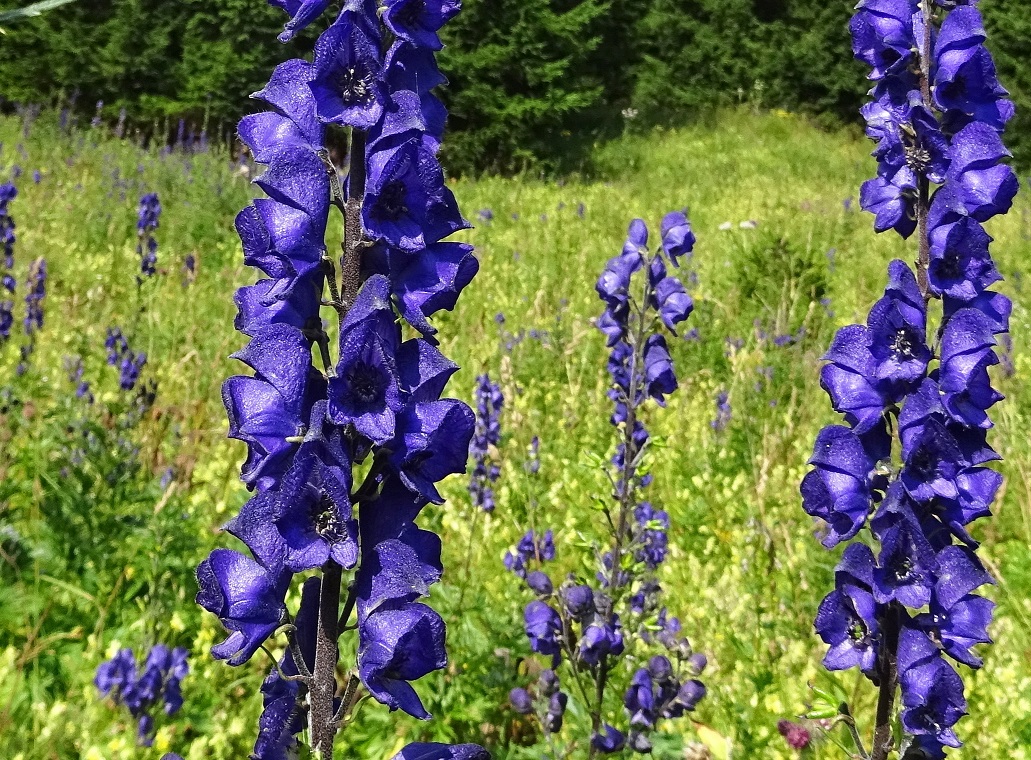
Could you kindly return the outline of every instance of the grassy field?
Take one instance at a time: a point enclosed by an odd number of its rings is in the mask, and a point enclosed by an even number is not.
[[[661,572],[669,602],[694,646],[709,655],[708,697],[660,757],[677,757],[680,742],[702,742],[716,759],[796,757],[775,729],[778,719],[795,718],[820,701],[811,687],[848,697],[861,721],[873,712],[873,691],[854,671],[830,675],[819,666],[824,649],[810,622],[829,587],[837,554],[821,548],[797,490],[818,429],[836,418],[817,382],[821,356],[838,326],[861,320],[884,286],[887,261],[913,253],[897,236],[877,235],[855,201],[858,186],[874,169],[867,144],[847,135],[821,132],[794,115],[727,112],[681,130],[628,138],[598,149],[592,181],[484,178],[453,183],[482,266],[454,312],[439,320],[444,351],[461,365],[450,392],[468,399],[479,371],[500,379],[506,400],[497,511],[488,517],[474,515],[461,477],[446,482],[448,505],[426,511],[426,525],[443,529],[446,573],[432,600],[449,624],[450,668],[417,685],[436,721],[425,725],[367,704],[345,736],[340,756],[381,760],[411,738],[488,741],[499,758],[532,757],[521,748],[530,728],[506,707],[508,689],[526,681],[528,647],[521,631],[523,593],[501,564],[504,552],[525,530],[528,507],[537,501],[536,521],[556,528],[559,568],[574,569],[572,547],[590,532],[592,499],[607,490],[596,460],[615,444],[609,427],[604,342],[591,321],[601,310],[593,282],[637,215],[655,225],[668,210],[688,207],[696,234],[693,339],[672,347],[682,387],[648,423],[661,444],[653,459],[652,499],[671,513],[671,557]],[[233,289],[255,278],[243,265],[231,220],[252,194],[245,175],[224,153],[159,154],[89,131],[64,135],[46,115],[25,132],[19,119],[0,118],[0,178],[19,164],[16,255],[19,286],[32,258],[45,256],[50,274],[45,323],[27,373],[15,375],[20,335],[0,348],[0,388],[10,387],[0,418],[0,742],[3,758],[155,758],[170,748],[193,760],[244,758],[254,738],[264,660],[232,670],[206,653],[222,629],[193,604],[192,568],[212,547],[234,543],[217,529],[246,499],[236,476],[244,447],[226,439],[219,384],[239,367],[225,357],[243,344],[233,327]],[[1022,195],[1010,215],[990,223],[1004,291],[1014,299],[1012,373],[995,375],[1007,399],[998,408],[993,436],[1007,480],[992,518],[974,526],[998,585],[987,592],[999,605],[983,670],[965,673],[970,713],[957,727],[966,744],[953,758],[1031,758],[1031,423],[1030,317],[1022,273],[1031,257],[1031,209]],[[184,684],[185,708],[160,728],[154,750],[136,749],[131,721],[97,698],[91,679],[96,666],[116,645],[141,647],[156,640],[190,647],[193,672]],[[156,403],[139,422],[123,429],[115,422],[125,405],[102,347],[109,326],[121,326],[149,359],[144,376],[158,380]],[[62,365],[73,354],[82,357],[99,404],[92,459],[69,470],[67,451],[84,414]],[[158,278],[136,287],[136,200],[152,190],[162,199]],[[533,435],[540,435],[543,466],[535,480],[522,467]],[[720,432],[712,427],[719,392],[729,393],[732,421]],[[835,729],[808,756],[843,758]],[[192,282],[182,268],[190,253],[199,262]]]

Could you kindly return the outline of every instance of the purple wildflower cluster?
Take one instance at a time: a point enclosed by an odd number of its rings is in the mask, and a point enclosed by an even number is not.
[[[23,319],[23,326],[27,341],[20,346],[20,361],[16,369],[17,374],[21,375],[27,371],[30,359],[35,349],[36,333],[43,328],[44,320],[44,302],[46,295],[47,271],[46,259],[39,257],[30,264],[26,282],[25,305],[25,315]]]
[[[901,687],[901,723],[908,742],[931,758],[945,757],[944,747],[961,745],[952,727],[966,711],[962,680],[950,660],[976,668],[983,663],[971,647],[991,641],[986,630],[994,604],[973,592],[993,580],[974,553],[978,545],[967,530],[970,523],[987,514],[1003,477],[984,465],[1000,458],[988,444],[989,408],[1003,397],[992,387],[988,369],[999,362],[996,336],[1008,331],[1010,300],[988,288],[1000,278],[987,249],[991,239],[981,224],[1008,209],[1018,186],[999,135],[1013,109],[996,77],[979,12],[973,4],[867,0],[859,5],[852,27],[855,56],[871,65],[874,102],[864,108],[870,136],[877,140],[878,177],[863,185],[862,206],[876,215],[875,229],[918,234],[919,254],[916,273],[904,261],[891,261],[885,295],[871,308],[866,325],[851,325],[837,332],[820,379],[848,426],[832,425],[820,431],[802,488],[804,510],[826,522],[826,547],[852,539],[869,527],[869,539],[849,543],[835,574],[835,589],[820,604],[815,629],[830,648],[823,664],[834,670],[858,666],[881,690],[872,758],[886,758],[893,744],[890,715],[897,685]],[[940,321],[931,333],[930,303],[942,302]]]
[[[676,211],[662,219],[660,248],[652,255],[647,249],[648,231],[642,219],[632,222],[622,253],[609,261],[596,287],[606,309],[598,322],[611,350],[608,368],[613,380],[609,395],[616,407],[611,419],[620,439],[609,471],[614,507],[605,506],[607,524],[613,528],[606,547],[596,549],[598,571],[592,580],[571,575],[556,585],[543,567],[556,556],[551,530],[539,537],[531,530],[505,558],[506,567],[521,577],[537,598],[524,608],[525,631],[533,651],[552,659],[531,689],[515,688],[509,697],[515,711],[534,716],[553,747],[569,699],[557,671],[564,662],[591,718],[590,757],[629,749],[640,754],[652,751],[650,736],[660,719],[680,717],[694,709],[706,693],[698,678],[707,663],[704,656],[693,652],[688,641],[679,635],[680,621],[667,614],[656,572],[667,556],[669,515],[641,498],[652,477],[641,470],[650,437],[640,417],[649,398],[661,407],[678,385],[664,332],[676,335],[677,325],[687,319],[694,306],[680,281],[666,268],[691,253],[695,239],[685,215]],[[606,722],[605,693],[630,645],[661,649],[633,673],[622,700],[629,724],[625,731]]]
[[[157,644],[149,651],[142,669],[138,668],[132,648],[122,648],[111,659],[101,663],[96,672],[94,684],[102,696],[109,697],[117,704],[125,706],[137,721],[137,740],[139,745],[148,747],[153,744],[155,725],[154,716],[159,707],[169,716],[176,714],[182,707],[181,681],[188,675],[187,650],[180,647],[171,650],[162,644]]]
[[[124,391],[130,391],[136,386],[141,372],[147,361],[147,356],[145,352],[134,352],[130,347],[127,339],[119,327],[108,328],[104,344],[107,351],[107,365],[119,367],[119,386]]]
[[[0,285],[4,292],[0,299],[0,342],[4,342],[9,338],[14,322],[13,310],[14,306],[13,297],[16,290],[16,280],[13,274],[14,264],[14,248],[16,240],[16,224],[9,210],[9,204],[17,195],[17,189],[13,183],[0,184],[0,246],[3,250],[3,272],[0,278]]]
[[[500,467],[497,456],[497,448],[501,439],[500,415],[504,404],[504,397],[499,385],[492,381],[486,372],[477,378],[475,397],[476,402],[474,431],[470,442],[469,455],[473,461],[473,466],[470,476],[469,491],[474,505],[488,513],[493,512],[495,507],[493,485],[500,477]]]
[[[140,257],[141,276],[150,277],[156,274],[157,253],[158,245],[154,232],[159,226],[159,221],[162,208],[157,193],[147,193],[140,198],[138,210],[137,227],[137,253]]]
[[[300,730],[309,725],[313,752],[329,757],[338,727],[347,721],[364,692],[390,708],[424,719],[431,717],[410,682],[447,665],[444,620],[421,600],[442,574],[440,538],[414,522],[425,504],[444,502],[436,484],[449,474],[464,472],[475,418],[466,404],[440,396],[457,367],[438,350],[431,315],[452,307],[478,268],[470,246],[444,239],[466,226],[436,158],[447,112],[431,90],[445,81],[435,64],[439,28],[460,9],[454,0],[348,0],[315,45],[314,61],[290,60],[277,67],[266,87],[254,95],[270,109],[242,119],[238,131],[255,159],[268,167],[254,182],[267,194],[242,211],[236,219],[246,262],[267,276],[237,292],[237,328],[251,340],[236,356],[254,375],[231,377],[222,388],[232,436],[248,445],[241,477],[255,494],[226,528],[249,548],[250,554],[218,548],[198,567],[198,603],[218,616],[230,634],[212,653],[236,666],[248,660],[277,630],[286,633],[288,648],[263,684],[264,707],[253,758],[284,758],[296,751]],[[315,21],[330,5],[324,0],[272,0],[290,14],[283,40]],[[487,757],[481,747],[410,744],[397,758],[427,760]],[[338,638],[345,629],[357,631],[357,660],[342,684],[337,685]],[[329,129],[347,128],[350,164],[343,182],[328,155]],[[344,244],[339,263],[327,253],[324,240],[332,206],[343,216]],[[285,601],[295,573],[322,572],[305,580],[297,615],[289,614]],[[323,305],[333,308],[339,323],[339,339],[332,346],[319,311]],[[404,338],[402,319],[418,337]],[[351,577],[341,594],[344,572]]]

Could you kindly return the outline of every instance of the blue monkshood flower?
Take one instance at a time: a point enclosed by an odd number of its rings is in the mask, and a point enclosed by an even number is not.
[[[948,121],[961,125],[977,121],[999,132],[1014,113],[1014,104],[1005,97],[1009,94],[998,82],[995,65],[988,50],[983,46],[986,36],[979,10],[969,5],[956,8],[947,15],[941,27],[934,49],[934,99],[937,106],[943,110]]]
[[[139,203],[137,226],[137,253],[141,258],[141,273],[145,276],[152,276],[156,274],[157,249],[158,245],[153,233],[159,227],[159,219],[162,209],[156,193],[149,193],[142,196]]]
[[[626,741],[626,736],[620,731],[607,723],[603,725],[601,732],[592,733],[591,742],[591,746],[603,754],[609,754],[621,751],[625,745]]]
[[[870,351],[874,361],[873,374],[876,381],[894,397],[898,396],[897,387],[909,389],[925,375],[931,352],[925,343],[926,319],[926,307],[912,270],[903,261],[895,260],[889,266],[889,282],[884,295],[872,308],[867,321]]]
[[[568,702],[568,695],[562,691],[557,691],[549,696],[548,706],[543,723],[543,727],[545,734],[551,734],[558,733],[562,728],[564,716]]]
[[[452,399],[409,404],[397,418],[397,436],[387,447],[390,451],[389,462],[401,480],[408,488],[434,503],[443,503],[443,498],[434,485],[448,475],[463,473],[466,468],[469,442],[474,428],[474,415],[467,405]]]
[[[412,254],[382,245],[369,249],[362,263],[370,273],[386,275],[390,282],[391,292],[403,318],[416,329],[429,337],[437,332],[427,319],[438,311],[453,309],[462,290],[471,282],[479,267],[471,245],[454,242],[439,242]]]
[[[388,28],[399,38],[418,46],[440,51],[443,46],[437,33],[442,26],[459,12],[461,5],[459,0],[387,0],[383,14],[383,19]]]
[[[321,321],[318,316],[320,301],[319,295],[324,283],[324,276],[317,276],[307,283],[294,289],[288,297],[275,301],[269,306],[265,302],[271,290],[277,286],[277,281],[269,279],[262,279],[252,285],[239,288],[234,297],[238,310],[234,325],[237,330],[250,337],[255,337],[266,327],[273,324],[287,324],[302,330],[316,329],[321,327]]]
[[[384,93],[381,78],[382,61],[379,26],[373,24],[363,9],[352,7],[349,3],[334,23],[321,35],[316,45],[310,87],[315,99],[318,116],[324,121],[366,130],[374,126],[382,114]]]
[[[490,754],[481,746],[472,744],[450,745],[435,743],[413,743],[408,745],[392,758],[392,760],[490,760]]]
[[[971,217],[961,216],[954,221],[935,225],[935,216],[932,211],[930,237],[930,261],[928,271],[928,282],[932,293],[938,296],[947,295],[958,300],[969,301],[994,283],[1002,279],[989,254],[989,245],[992,239],[985,231],[981,224]]]
[[[224,642],[212,648],[212,654],[218,659],[227,659],[230,665],[238,665],[248,660],[282,622],[286,614],[284,600],[291,576],[290,571],[270,569],[237,552],[220,548],[215,550],[197,568],[199,589],[196,602],[219,618],[230,634]]]
[[[807,513],[826,521],[828,532],[822,543],[829,548],[856,535],[865,523],[873,502],[871,478],[875,464],[859,437],[847,427],[832,425],[822,429],[817,437],[813,454],[808,463],[815,467],[803,479],[801,486],[804,508]]]
[[[942,549],[937,556],[938,572],[928,611],[915,616],[913,623],[940,644],[944,653],[972,668],[979,668],[984,662],[970,650],[977,644],[992,642],[986,628],[991,620],[994,603],[971,592],[984,585],[995,583],[969,548],[951,545]]]
[[[442,140],[447,114],[446,108],[433,91],[436,87],[446,84],[446,79],[439,70],[432,50],[414,45],[404,40],[397,40],[388,51],[383,65],[386,93],[382,117],[369,132],[368,141],[373,153],[397,147],[416,133],[421,135],[425,144],[436,154]]]
[[[860,204],[863,209],[875,215],[874,229],[878,232],[883,232],[893,228],[904,238],[908,238],[916,229],[916,219],[910,212],[916,188],[909,183],[908,173],[900,172],[889,179],[879,176],[865,182],[860,188]]]
[[[446,666],[447,658],[444,646],[445,626],[439,615],[426,605],[419,603],[408,603],[397,609],[380,609],[368,616],[361,625],[361,643],[358,653],[358,670],[362,681],[372,696],[392,710],[401,709],[414,717],[425,719],[430,717],[409,682]]]
[[[0,340],[4,340],[9,338],[14,323],[13,302],[6,300],[0,302]]]
[[[302,682],[283,677],[295,677],[301,672],[289,648],[279,662],[271,671],[262,684],[263,710],[259,720],[259,732],[255,744],[253,756],[257,760],[288,760],[297,745],[297,736],[305,727],[305,711],[300,699],[307,691]],[[319,595],[321,588],[321,579],[317,577],[307,578],[302,588],[300,607],[294,621],[298,648],[308,672],[312,672],[315,658]]]
[[[874,572],[873,594],[877,604],[885,605],[894,600],[908,607],[920,609],[929,603],[938,567],[935,551],[913,509],[913,504],[907,497],[904,490],[895,483],[889,487],[885,498],[870,526],[882,546]]]
[[[622,631],[618,616],[613,615],[611,623],[600,617],[585,628],[580,639],[578,653],[580,660],[592,667],[598,665],[602,658],[621,654],[624,650],[624,643]]]
[[[665,396],[671,394],[677,389],[678,385],[669,350],[664,336],[660,334],[654,334],[646,337],[643,357],[644,363],[645,392],[650,396],[661,406],[665,406]]]
[[[873,591],[874,558],[870,548],[862,544],[849,544],[835,572],[836,589],[828,594],[821,603],[816,618],[815,627],[818,634],[830,647],[823,664],[830,670],[839,670],[859,666],[863,672],[871,672],[876,665],[879,640],[879,628]]]
[[[570,617],[583,623],[593,617],[596,611],[594,591],[589,585],[576,585],[563,588],[561,594],[563,604]]]
[[[402,408],[396,359],[401,336],[389,299],[389,284],[384,276],[376,275],[366,281],[340,329],[340,361],[329,383],[329,419],[337,425],[350,426],[376,444],[383,444],[395,435],[395,416]]]
[[[664,215],[660,225],[660,231],[662,248],[674,266],[679,266],[680,257],[690,255],[696,242],[696,238],[691,229],[690,224],[684,212],[675,211]]]
[[[369,157],[368,189],[363,206],[363,217],[366,228],[370,235],[406,252],[416,252],[469,225],[459,212],[453,193],[445,184],[443,172],[434,154],[433,147],[419,136],[413,136],[395,148],[373,152]]]
[[[269,4],[276,6],[287,12],[291,17],[284,27],[284,31],[277,38],[282,42],[287,42],[293,38],[295,34],[303,30],[322,14],[330,4],[330,0],[269,0]]]
[[[919,7],[915,0],[861,0],[850,24],[853,49],[856,58],[866,63],[872,70],[869,78],[876,81],[904,70],[914,58],[917,47],[914,25],[914,17]]]
[[[553,531],[549,529],[538,538],[532,530],[528,531],[520,540],[515,551],[507,551],[504,560],[505,568],[525,579],[527,573],[526,568],[528,563],[532,561],[542,562],[554,560],[555,556],[555,549]]]
[[[544,602],[535,599],[527,605],[524,612],[524,618],[525,632],[530,642],[531,650],[544,655],[552,657],[552,668],[556,668],[561,660],[561,651],[562,623],[559,614],[550,606]]]
[[[515,711],[520,714],[525,715],[530,715],[533,711],[533,701],[528,691],[524,688],[520,687],[516,687],[511,690],[509,694],[509,701]]]
[[[988,368],[1000,362],[993,348],[997,345],[989,318],[977,309],[967,308],[958,310],[948,321],[942,335],[939,377],[939,389],[942,395],[941,401],[945,411],[953,420],[964,426],[986,428],[992,426],[986,410],[1004,397],[991,386]]]
[[[121,696],[136,680],[136,664],[133,650],[128,648],[122,648],[111,659],[104,662],[97,668],[94,683],[99,692],[105,696],[111,695],[117,702]]]
[[[717,395],[715,403],[716,407],[716,418],[709,423],[712,429],[718,432],[722,432],[729,424],[732,417],[732,408],[729,399],[729,395],[725,390],[721,390]]]
[[[982,123],[976,122],[965,127],[953,137],[951,151],[952,159],[947,173],[945,186],[935,193],[930,214],[932,227],[953,221],[959,215],[968,215],[981,222],[1008,211],[1018,188],[1018,182],[1013,169],[1001,162],[1010,155],[1004,146],[998,133]]]
[[[642,668],[636,671],[624,696],[624,705],[630,716],[630,724],[632,728],[653,727],[656,719],[656,701],[653,686],[653,677],[650,665],[648,669]],[[671,664],[667,672],[663,672],[656,680],[667,680],[673,677]],[[661,657],[656,664],[661,668],[663,659],[668,666],[668,658]]]
[[[634,516],[639,528],[639,538],[640,546],[636,555],[639,561],[644,562],[647,567],[654,570],[664,561],[668,547],[668,532],[670,525],[668,513],[664,510],[657,510],[648,502],[643,502],[635,508]]]
[[[275,324],[256,336],[247,347],[233,355],[255,370],[255,376],[234,376],[224,383],[222,393],[230,424],[229,436],[248,444],[248,456],[242,468],[242,479],[250,486],[265,490],[275,484],[286,468],[289,455],[297,448],[297,437],[303,434],[308,426],[315,399],[325,394],[325,379],[311,367],[311,346],[299,330],[287,324]]]
[[[540,597],[548,597],[552,595],[554,588],[550,577],[542,571],[533,571],[527,575],[526,581],[529,588]]]
[[[907,732],[918,735],[929,735],[945,746],[957,747],[961,744],[951,727],[966,713],[966,701],[963,694],[963,682],[959,675],[940,655],[938,649],[923,632],[904,626],[899,637],[898,668],[902,691],[902,725]]]

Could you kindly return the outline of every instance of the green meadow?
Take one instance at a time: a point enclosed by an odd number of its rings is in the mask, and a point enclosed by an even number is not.
[[[501,560],[530,524],[555,530],[560,571],[594,572],[576,564],[609,487],[600,464],[614,449],[604,339],[592,322],[602,309],[593,285],[608,258],[619,252],[630,219],[644,217],[656,232],[663,213],[687,207],[698,241],[689,267],[696,308],[685,327],[698,333],[671,344],[681,388],[647,422],[654,435],[652,502],[670,512],[670,558],[660,570],[669,609],[710,664],[703,677],[709,694],[689,720],[672,722],[655,758],[797,758],[776,729],[778,720],[830,715],[845,700],[867,730],[876,694],[855,670],[830,674],[819,665],[825,649],[811,625],[839,554],[820,545],[817,524],[802,511],[798,488],[819,427],[838,420],[818,382],[821,357],[838,327],[861,320],[882,290],[888,261],[915,255],[897,235],[877,235],[856,201],[859,185],[874,171],[868,144],[850,133],[826,132],[788,113],[758,114],[743,110],[715,113],[687,128],[632,135],[594,149],[590,175],[544,180],[532,176],[456,180],[452,189],[475,228],[461,235],[476,246],[481,271],[452,312],[437,318],[443,352],[462,365],[448,391],[469,400],[481,371],[500,381],[505,398],[496,511],[476,514],[461,476],[445,481],[446,506],[427,508],[419,522],[443,533],[445,574],[430,600],[448,623],[450,666],[415,685],[436,720],[422,723],[367,702],[338,742],[338,757],[382,760],[412,739],[485,742],[498,758],[529,758],[533,726],[509,708],[506,695],[540,669],[522,633],[522,608],[529,596]],[[211,658],[207,649],[223,637],[219,622],[194,604],[193,568],[213,547],[238,545],[220,529],[248,497],[237,477],[245,446],[227,439],[219,385],[244,367],[227,357],[244,343],[233,327],[235,287],[255,281],[255,272],[244,267],[232,219],[253,195],[249,172],[224,152],[160,153],[88,128],[63,133],[50,113],[28,127],[15,117],[0,117],[0,177],[22,168],[10,212],[17,222],[16,269],[20,288],[31,260],[45,256],[49,272],[45,323],[25,373],[18,375],[21,303],[12,339],[0,348],[0,641],[0,754],[5,760],[157,758],[172,750],[191,760],[244,758],[253,742],[267,660],[262,654],[235,670]],[[984,561],[999,581],[987,594],[998,604],[982,671],[963,670],[970,712],[956,727],[966,744],[952,759],[1031,758],[1031,394],[1031,296],[1024,275],[1031,257],[1031,207],[1022,193],[1010,213],[989,223],[1004,292],[1013,299],[1011,371],[995,367],[1001,402],[992,436],[1006,479],[992,517],[974,525]],[[98,696],[91,680],[97,665],[121,645],[139,650],[159,640],[191,649],[182,712],[161,722],[153,749],[136,748],[134,721]],[[157,381],[156,403],[129,429],[116,422],[126,403],[104,349],[105,331],[115,325],[149,358],[142,378]],[[144,192],[157,192],[162,204],[157,277],[137,286],[136,205]],[[817,739],[807,758],[844,758],[845,729],[813,723]],[[98,402],[87,412],[63,366],[79,356]],[[724,430],[713,428],[718,393],[727,392],[733,415]],[[524,469],[531,437],[540,437],[542,466],[536,478]],[[86,435],[90,442],[86,462],[70,454]],[[183,269],[189,254],[197,260],[195,276]]]

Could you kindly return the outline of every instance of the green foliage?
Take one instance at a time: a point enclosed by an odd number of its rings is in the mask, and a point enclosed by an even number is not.
[[[596,0],[466,0],[462,13],[447,27],[441,65],[451,84],[444,93],[450,112],[450,134],[445,146],[447,164],[460,173],[478,169],[516,171],[543,159],[552,161],[571,151],[576,118],[602,98],[602,88],[594,72],[584,65],[601,40],[589,33],[591,25],[605,12],[605,2]]]
[[[463,478],[445,481],[446,506],[426,508],[419,524],[442,532],[445,573],[430,602],[448,622],[449,667],[415,684],[436,720],[420,722],[367,701],[344,733],[338,757],[381,760],[414,739],[488,742],[496,760],[538,759],[532,726],[506,706],[508,690],[533,679],[533,659],[521,627],[525,591],[502,564],[503,553],[525,532],[529,515],[556,530],[557,568],[576,570],[573,547],[598,514],[591,507],[609,489],[593,455],[611,441],[604,340],[591,321],[601,310],[593,281],[622,244],[629,220],[688,206],[698,241],[693,260],[696,340],[670,341],[681,387],[654,421],[653,496],[671,514],[670,558],[660,578],[694,648],[709,656],[708,696],[690,722],[669,723],[669,746],[655,757],[678,757],[678,746],[703,743],[715,758],[797,759],[776,730],[778,719],[829,715],[847,697],[864,731],[876,705],[856,672],[828,674],[818,665],[826,649],[812,631],[814,611],[831,585],[836,555],[821,548],[797,493],[817,430],[837,418],[818,382],[821,359],[837,327],[862,320],[884,287],[886,262],[914,254],[897,236],[873,234],[871,217],[843,204],[873,170],[868,143],[851,134],[821,131],[800,117],[731,109],[700,119],[688,128],[625,135],[591,155],[599,180],[458,179],[452,189],[469,218],[489,207],[494,219],[462,235],[476,246],[481,270],[454,310],[438,319],[443,351],[461,366],[447,392],[469,400],[479,371],[499,378],[506,396],[496,512],[474,518]],[[24,169],[11,210],[19,226],[15,256],[21,283],[30,257],[46,256],[51,276],[46,321],[29,375],[12,380],[20,337],[0,349],[0,385],[23,383],[0,428],[0,681],[0,739],[4,760],[157,760],[168,750],[191,760],[240,760],[253,746],[268,660],[262,654],[237,669],[211,659],[208,649],[225,635],[215,619],[195,606],[190,570],[215,546],[240,547],[219,529],[248,496],[238,479],[244,446],[227,438],[219,384],[240,366],[226,358],[245,341],[233,328],[233,290],[256,276],[244,268],[231,220],[252,192],[226,154],[162,154],[84,128],[63,134],[48,111],[24,134],[22,120],[0,116],[0,141],[7,146],[0,155],[0,177],[17,161]],[[990,591],[998,606],[984,670],[965,674],[970,714],[957,727],[966,744],[949,758],[1025,758],[1031,737],[1031,603],[1031,507],[1024,484],[1031,479],[1031,326],[1026,279],[1031,252],[1031,207],[1020,197],[1013,212],[989,223],[1004,291],[1013,298],[1014,375],[995,377],[1005,395],[994,432],[1007,480],[993,518],[976,527],[981,551],[1000,580]],[[134,325],[159,388],[156,403],[131,434],[141,453],[129,469],[103,414],[90,423],[102,445],[80,469],[62,473],[74,401],[60,366],[66,353],[86,356],[88,378],[117,398],[101,346],[107,325]],[[138,648],[153,635],[190,648],[193,673],[183,684],[185,707],[161,729],[151,750],[134,747],[134,725],[95,696],[93,670],[115,643]],[[153,189],[163,201],[157,278],[136,298],[135,212],[138,195]],[[817,729],[813,760],[839,760],[840,729]],[[734,416],[722,433],[710,428],[720,390],[728,393]],[[522,467],[533,435],[541,436],[542,469],[535,483]],[[802,340],[779,346],[756,330],[755,319],[770,336],[806,329]],[[187,288],[180,267],[188,253],[198,256],[197,278]],[[159,476],[173,465],[176,487],[164,502]]]
[[[515,172],[525,169],[561,171],[586,167],[591,145],[624,131],[688,123],[713,107],[740,103],[812,114],[826,124],[859,124],[858,110],[869,87],[864,67],[852,59],[848,25],[853,3],[821,0],[465,0],[463,12],[445,28],[440,64],[452,83],[443,95],[452,111],[444,158],[452,173]],[[136,126],[163,139],[173,131],[162,120],[184,117],[195,127],[208,124],[210,134],[230,135],[240,114],[252,108],[246,97],[263,85],[274,66],[289,57],[310,55],[313,41],[330,16],[313,25],[285,47],[275,39],[286,17],[280,10],[258,0],[97,0],[88,4],[73,4],[17,24],[0,46],[0,81],[4,81],[4,98],[20,103],[68,101],[74,91],[81,116],[92,116],[95,102],[102,99],[110,122],[124,105]],[[1009,139],[1021,165],[1031,164],[1031,42],[1026,5],[1018,0],[983,0],[981,4],[1003,84],[1010,88],[1019,109]]]

